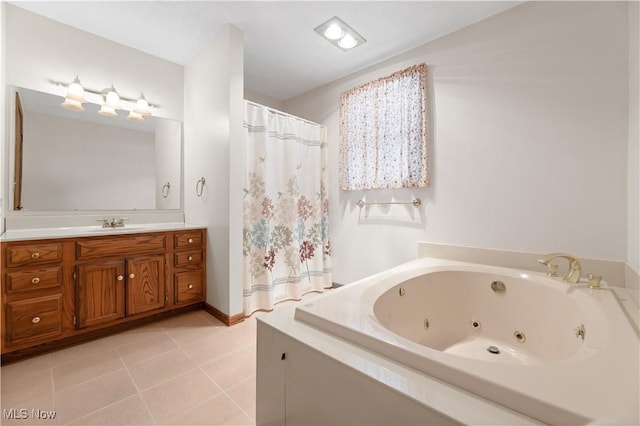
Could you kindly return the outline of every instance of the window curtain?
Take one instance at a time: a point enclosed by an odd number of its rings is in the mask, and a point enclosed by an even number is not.
[[[243,291],[244,313],[248,315],[257,310],[271,310],[277,302],[289,299],[299,299],[304,294],[311,291],[321,291],[332,286],[328,212],[326,128],[245,100],[244,130],[245,134],[245,171],[243,211]]]
[[[341,95],[340,124],[340,188],[344,190],[358,190],[384,188],[427,187],[429,183],[427,163],[426,73],[426,64],[419,64],[355,88]]]

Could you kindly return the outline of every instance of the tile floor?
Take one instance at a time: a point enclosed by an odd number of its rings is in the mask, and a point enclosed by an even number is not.
[[[24,426],[32,424],[109,425],[255,425],[256,361],[256,317],[267,313],[258,313],[239,324],[228,327],[204,311],[198,310],[179,315],[104,338],[0,367],[2,416],[1,425],[18,424]],[[48,419],[48,411],[55,411],[55,419]],[[8,409],[14,409],[14,419],[9,419]],[[276,306],[284,306],[297,302],[284,302]],[[305,298],[313,297],[317,293],[309,293]]]

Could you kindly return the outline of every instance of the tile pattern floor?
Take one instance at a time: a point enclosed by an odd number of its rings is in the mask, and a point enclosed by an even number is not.
[[[256,317],[267,313],[258,313],[239,324],[228,327],[204,311],[196,310],[86,343],[17,362],[0,368],[1,389],[2,425],[18,424],[24,426],[32,424],[111,425],[255,425],[256,363]],[[54,419],[47,418],[52,410],[56,412]],[[15,409],[11,420],[7,409]],[[278,307],[297,302],[282,302]],[[318,293],[309,293],[305,298],[312,297]]]

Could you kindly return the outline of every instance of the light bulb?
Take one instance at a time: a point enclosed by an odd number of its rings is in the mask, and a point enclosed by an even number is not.
[[[116,91],[115,90],[113,86],[112,86],[110,90],[108,92],[106,96],[105,103],[106,105],[115,109],[118,109],[120,106],[120,97]]]
[[[136,101],[136,106],[134,110],[133,111],[138,114],[143,115],[151,115],[151,111],[150,111],[148,102],[145,98],[143,93],[141,93],[141,97]]]
[[[74,80],[67,88],[67,93],[65,97],[67,99],[73,100],[78,102],[83,103],[87,102],[84,96],[85,94],[84,89],[79,80],[78,75]]]
[[[133,111],[130,111],[129,115],[127,116],[127,120],[138,122],[140,122],[144,121],[142,115]]]
[[[347,34],[343,37],[342,37],[338,43],[339,46],[344,49],[350,49],[356,46],[358,42],[354,37],[349,34]]]
[[[334,23],[325,29],[324,34],[325,37],[331,40],[335,40],[339,39],[344,35],[344,31],[338,24]]]
[[[63,107],[70,110],[75,111],[84,111],[84,108],[80,102],[74,99],[69,98],[65,98],[64,102],[60,105]]]
[[[105,103],[101,107],[101,109],[97,113],[104,116],[113,117],[117,116],[117,112],[116,112],[114,107],[110,106]]]

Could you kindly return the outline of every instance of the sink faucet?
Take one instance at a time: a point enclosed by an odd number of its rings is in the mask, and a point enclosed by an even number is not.
[[[124,227],[124,221],[129,219],[127,218],[121,218],[117,219],[115,218],[107,219],[109,218],[105,219],[98,219],[99,222],[102,222],[102,227],[105,228],[109,228]]]
[[[567,259],[569,262],[569,271],[568,275],[564,279],[564,280],[571,283],[578,283],[581,275],[581,267],[579,262],[577,258],[571,255],[564,253],[553,253],[546,255],[537,260],[541,263],[548,266],[551,261],[556,258],[561,257]]]

